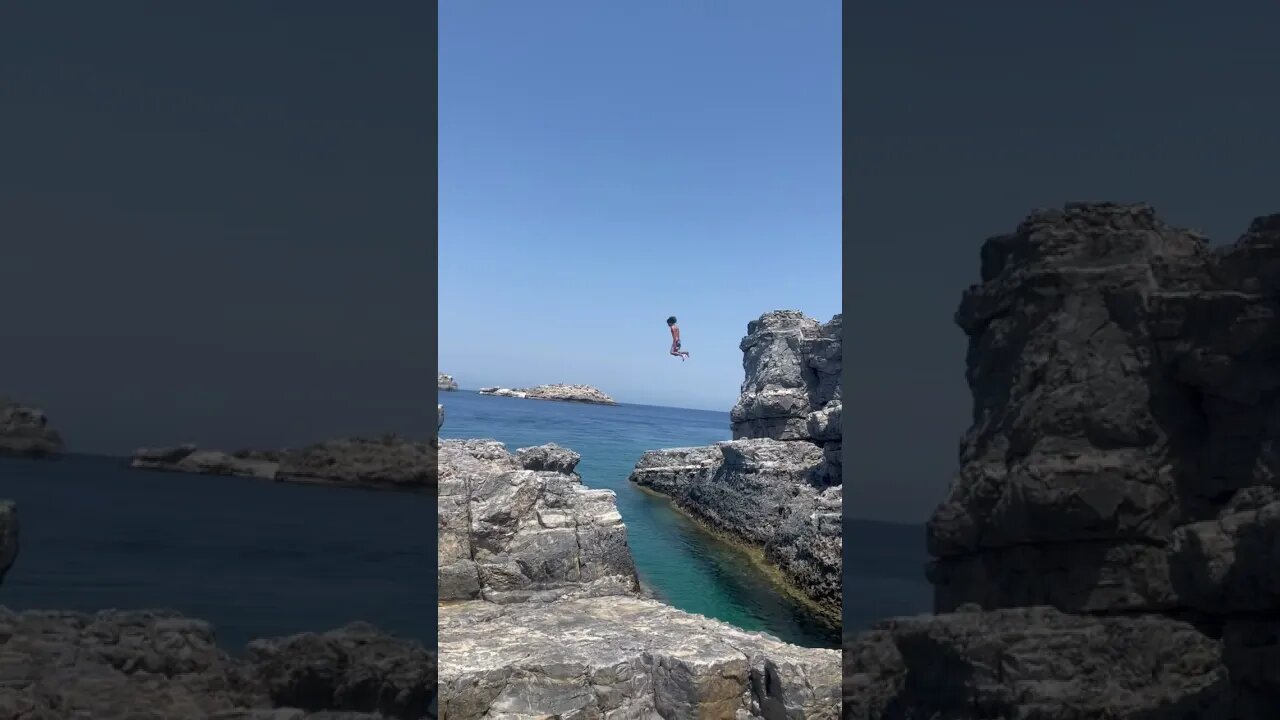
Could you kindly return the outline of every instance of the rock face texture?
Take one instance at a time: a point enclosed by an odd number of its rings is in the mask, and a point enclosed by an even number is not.
[[[626,532],[612,491],[587,489],[573,471],[581,457],[577,453],[552,445],[523,449],[513,456],[499,442],[483,440],[445,440],[440,443],[438,523],[439,600],[443,601],[477,599],[500,603],[618,594],[639,590],[634,565],[627,545]]]
[[[574,471],[580,456],[551,444],[511,452],[491,440],[445,440],[440,443],[438,544],[440,713],[451,720],[511,718],[837,718],[839,710],[839,657],[837,651],[801,648],[674,609],[640,596],[634,565],[613,492],[585,488]]]
[[[448,718],[546,717],[603,718],[836,718],[839,711],[839,667],[835,651],[799,648],[759,633],[747,633],[726,624],[676,610],[653,600],[632,596],[504,605],[474,602],[443,606],[439,609],[441,666],[441,713]]]
[[[193,445],[156,449],[140,449],[134,453],[131,466],[140,469],[222,475],[235,475],[304,483],[313,483],[419,492],[426,492],[435,486],[435,447],[429,442],[414,441],[394,436],[377,439],[353,438],[327,441],[296,450],[272,451],[239,451],[233,454],[212,450],[199,450]],[[438,408],[438,415],[442,423],[442,408]]]
[[[498,387],[489,387],[480,389],[479,394],[526,399],[557,400],[559,401],[612,405],[617,404],[612,398],[598,389],[587,385],[550,384],[522,389],[510,389]]]
[[[703,448],[680,448],[645,452],[629,477],[632,482],[670,497],[677,506],[709,528],[760,550],[786,581],[833,619],[839,617],[842,601],[841,515],[842,511],[841,420],[841,315],[824,325],[795,311],[774,311],[748,324],[748,333],[741,343],[745,375],[740,398],[730,414],[734,440]]]
[[[359,622],[337,631],[252,641],[242,659],[232,659],[217,647],[211,625],[167,611],[104,611],[92,614],[61,611],[34,610],[16,613],[0,606],[0,717],[23,720],[168,720],[175,718],[217,718],[223,720],[416,720],[436,717],[436,656],[418,644],[383,634]],[[12,502],[0,501],[0,579],[17,551],[15,511]]]
[[[452,376],[444,373],[438,373],[438,390],[453,391],[458,390],[458,385]]]
[[[91,614],[56,611],[13,612],[0,607],[0,668],[0,716],[19,720],[221,718],[252,719],[393,718],[409,720],[434,717],[436,670],[433,656],[417,644],[390,638],[367,626],[355,625],[334,632],[253,641],[243,660],[234,660],[217,648],[210,624],[164,611],[107,611]]]
[[[991,238],[982,249],[982,282],[966,292],[956,319],[969,337],[968,379],[974,398],[973,424],[962,443],[960,473],[928,528],[936,609],[947,616],[891,623],[855,642],[845,658],[867,696],[886,695],[885,712],[845,717],[928,717],[927,697],[950,697],[941,717],[993,717],[965,707],[1019,707],[1017,718],[1271,718],[1280,706],[1280,438],[1280,215],[1258,218],[1234,246],[1211,250],[1202,236],[1164,224],[1147,205],[1076,204],[1032,214],[1012,234]],[[939,667],[951,667],[965,681],[940,681]]]
[[[13,502],[0,500],[0,581],[3,581],[4,576],[16,560],[19,549],[19,530],[16,506]]]
[[[42,410],[21,404],[0,396],[0,455],[6,455],[24,457],[42,457],[59,454],[62,449],[62,440],[58,433],[49,427],[47,419]]]

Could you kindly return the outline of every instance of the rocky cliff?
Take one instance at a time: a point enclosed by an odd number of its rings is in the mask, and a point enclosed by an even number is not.
[[[848,717],[926,717],[931,708],[950,718],[1011,717],[1066,718],[1271,718],[1280,704],[1280,394],[1280,216],[1258,218],[1235,245],[1214,250],[1196,233],[1168,226],[1146,205],[1076,204],[1030,215],[1013,233],[989,239],[982,249],[981,283],[966,291],[956,319],[969,338],[967,377],[974,399],[973,423],[962,443],[960,473],[927,528],[937,611],[937,618],[891,622],[858,640],[846,653],[846,694],[878,699]],[[940,683],[938,669],[945,665],[952,675]]]
[[[175,718],[218,718],[222,720],[417,720],[436,717],[436,656],[417,643],[388,636],[361,622],[335,631],[252,641],[242,658],[232,658],[217,647],[211,625],[167,611],[148,610],[87,613],[35,609],[18,613],[0,608],[0,717],[18,720],[56,720],[76,718],[103,720],[168,720]],[[0,501],[0,579],[17,552],[17,524],[13,503]]]
[[[458,386],[454,378],[450,375],[443,373],[438,373],[438,390],[453,391],[458,390]]]
[[[834,620],[839,617],[842,601],[841,515],[842,511],[841,420],[841,315],[824,325],[795,311],[774,311],[750,323],[741,345],[745,377],[738,402],[729,414],[734,440],[703,448],[679,448],[645,452],[629,477],[632,482],[670,497],[679,508],[713,530],[763,551],[766,559],[780,570],[785,581]]]
[[[579,454],[550,444],[509,453],[500,443],[486,440],[445,440],[440,443],[438,537],[440,711],[451,720],[475,720],[501,717],[836,718],[839,700],[837,651],[796,647],[759,633],[746,633],[724,623],[685,613],[640,595],[626,534],[612,491],[586,489],[575,472]]]
[[[24,457],[41,457],[59,454],[62,449],[62,440],[59,434],[49,426],[45,413],[41,409],[21,404],[0,396],[0,455],[8,455]]]

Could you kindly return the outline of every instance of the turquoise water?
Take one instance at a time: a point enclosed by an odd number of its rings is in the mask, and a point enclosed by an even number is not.
[[[838,647],[841,629],[825,622],[780,591],[745,554],[715,538],[673,509],[668,500],[640,491],[626,480],[636,462],[646,450],[709,444],[730,438],[728,413],[633,405],[603,406],[481,396],[471,391],[441,392],[438,401],[446,407],[442,438],[491,438],[505,443],[509,450],[552,442],[582,454],[578,470],[586,486],[615,490],[641,582],[648,592],[679,609],[723,620],[744,629],[765,631],[789,642],[815,647]]]

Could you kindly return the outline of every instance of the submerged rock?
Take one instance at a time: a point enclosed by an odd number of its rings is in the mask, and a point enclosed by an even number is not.
[[[487,387],[479,390],[479,394],[526,399],[556,400],[561,401],[613,405],[617,404],[612,398],[598,389],[587,385],[549,384],[523,389],[510,389],[498,387]]]
[[[458,390],[458,385],[452,376],[444,373],[438,373],[438,390],[453,391]]]
[[[445,717],[458,720],[527,717],[579,717],[836,718],[839,706],[839,651],[795,647],[763,634],[750,633],[640,597],[634,566],[614,492],[586,488],[574,471],[580,458],[574,451],[548,444],[509,453],[501,443],[489,440],[441,440],[438,521],[438,570],[441,671],[440,709]]]
[[[42,457],[60,454],[62,450],[62,440],[59,434],[49,426],[44,410],[21,404],[0,396],[0,455],[7,455],[23,457]]]

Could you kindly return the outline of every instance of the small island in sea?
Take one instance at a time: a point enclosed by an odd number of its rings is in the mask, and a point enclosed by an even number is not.
[[[479,390],[478,394],[526,399],[555,400],[559,401],[609,405],[617,405],[616,401],[600,390],[591,386],[579,384],[544,384],[532,388],[522,389],[511,389],[499,387],[486,387]]]
[[[437,386],[439,390],[452,391],[458,390],[458,385],[455,379],[451,375],[443,373],[438,373],[438,382]]]

